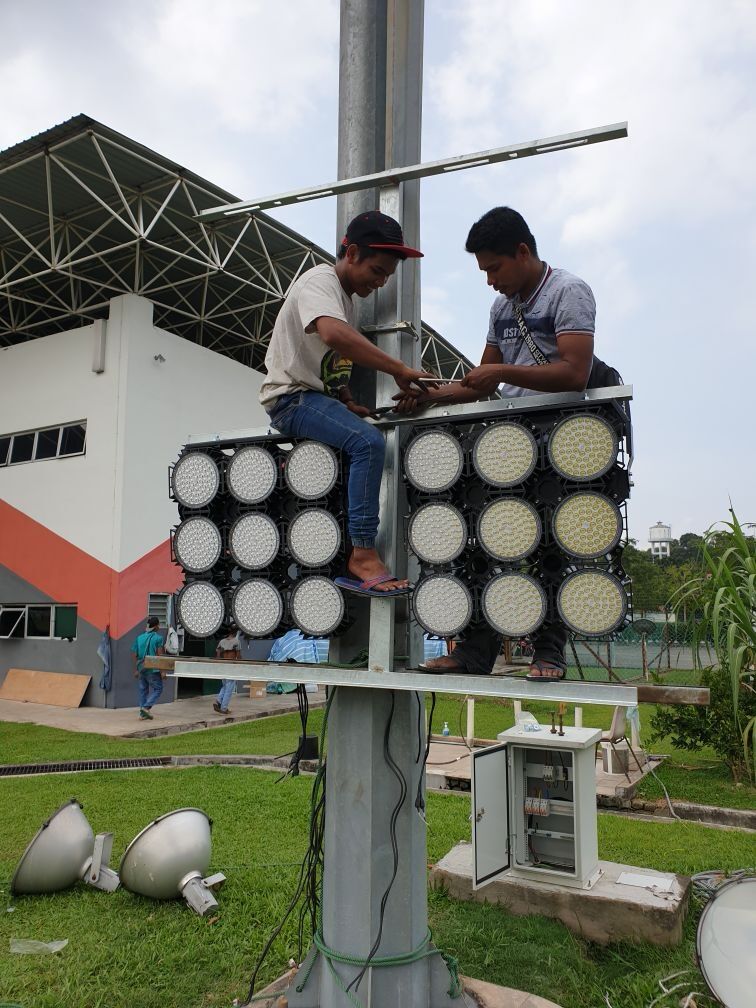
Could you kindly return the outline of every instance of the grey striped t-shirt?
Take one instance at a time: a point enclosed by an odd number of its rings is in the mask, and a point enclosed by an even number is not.
[[[549,361],[558,360],[557,341],[559,334],[566,332],[594,334],[596,306],[592,291],[584,281],[562,269],[553,269],[544,263],[544,274],[538,286],[525,303],[521,302],[517,294],[513,300],[521,304],[524,320],[534,341]],[[501,294],[495,300],[491,309],[487,343],[499,347],[504,364],[538,366],[521,335],[511,300]],[[499,389],[503,396],[522,396],[540,393],[504,383]]]

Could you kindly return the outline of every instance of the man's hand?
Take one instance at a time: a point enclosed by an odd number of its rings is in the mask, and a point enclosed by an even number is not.
[[[431,400],[431,396],[426,392],[415,393],[413,389],[408,392],[401,392],[393,396],[392,399],[396,404],[394,408],[396,412],[404,414],[410,414],[428,404]]]
[[[421,370],[417,370],[404,366],[394,376],[396,383],[403,392],[410,395],[419,396],[425,391],[425,388],[436,388],[438,384],[436,376],[430,373]]]
[[[474,368],[467,373],[460,383],[462,387],[470,389],[481,395],[489,395],[495,392],[502,380],[501,375],[501,366],[496,364],[483,364]]]
[[[349,411],[362,418],[367,418],[373,415],[371,410],[367,407],[359,404],[354,400],[350,400],[345,403]]]

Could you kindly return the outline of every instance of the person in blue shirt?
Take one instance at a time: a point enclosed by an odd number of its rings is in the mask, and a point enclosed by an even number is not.
[[[139,719],[153,719],[151,709],[162,693],[164,672],[157,670],[144,668],[145,658],[164,654],[163,638],[158,629],[160,623],[156,617],[152,616],[147,619],[145,631],[138,635],[131,647],[134,669],[133,673],[138,682],[139,708]]]

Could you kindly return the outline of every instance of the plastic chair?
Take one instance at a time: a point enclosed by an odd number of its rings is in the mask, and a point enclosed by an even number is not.
[[[632,748],[631,742],[627,736],[627,712],[626,707],[622,706],[615,707],[609,731],[603,732],[600,742],[608,743],[617,759],[617,753],[616,744],[620,742],[625,742],[637,765],[639,772],[642,773],[642,768],[637,756]],[[629,783],[630,777],[626,768],[625,775]],[[597,758],[599,747],[597,744]]]

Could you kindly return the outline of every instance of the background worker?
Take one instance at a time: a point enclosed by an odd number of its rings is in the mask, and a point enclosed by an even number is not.
[[[241,653],[241,645],[237,628],[231,624],[228,634],[218,642],[215,654],[217,658],[228,661],[239,660]],[[218,695],[212,705],[215,712],[223,714],[230,714],[228,705],[235,689],[236,679],[222,679]]]
[[[159,620],[154,615],[147,618],[145,631],[138,635],[132,645],[131,649],[133,660],[133,675],[138,681],[139,715],[140,719],[154,719],[151,710],[163,692],[164,671],[143,668],[146,657],[164,654],[163,643],[163,637],[159,631]]]

